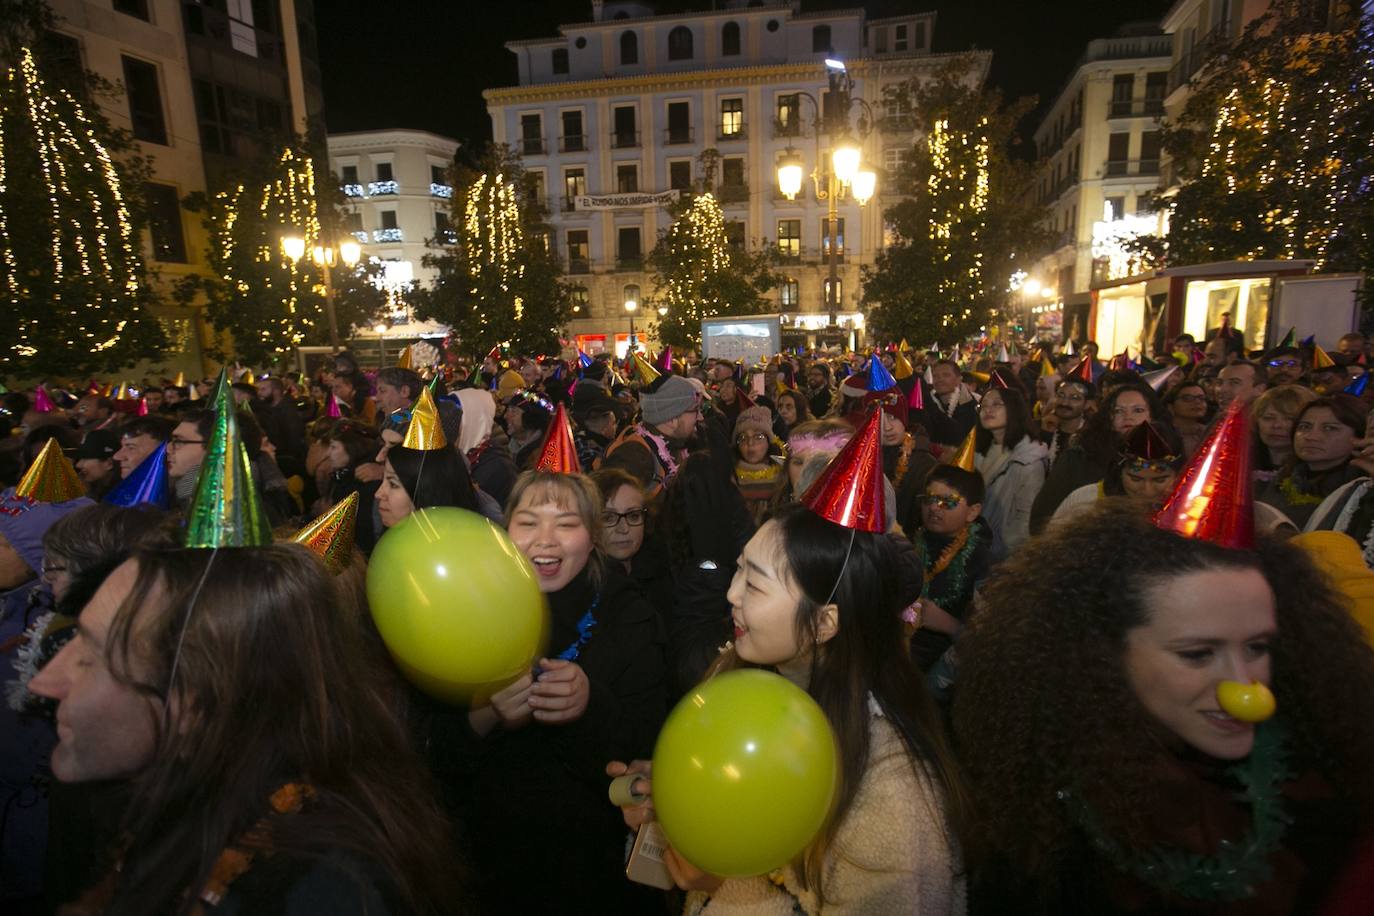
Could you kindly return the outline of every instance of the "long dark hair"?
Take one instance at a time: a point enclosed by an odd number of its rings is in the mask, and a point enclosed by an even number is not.
[[[1081,442],[1091,461],[1099,468],[1105,470],[1115,460],[1120,447],[1120,438],[1113,429],[1112,414],[1121,395],[1126,392],[1136,392],[1142,396],[1149,410],[1149,420],[1169,422],[1170,416],[1166,411],[1158,395],[1148,383],[1137,379],[1112,389],[1102,400],[1098,410],[1089,420],[1084,429]]]
[[[836,733],[841,761],[839,794],[827,828],[805,853],[798,873],[804,887],[814,887],[821,900],[825,856],[842,827],[864,774],[873,762],[868,697],[873,696],[917,767],[938,790],[931,794],[943,802],[944,811],[931,811],[932,820],[946,830],[952,850],[959,847],[968,825],[968,801],[963,778],[945,734],[941,717],[907,649],[901,616],[897,548],[887,535],[851,531],[828,521],[808,509],[796,506],[785,508],[769,522],[777,524],[787,572],[803,596],[796,614],[797,645],[816,646],[821,609],[831,600],[839,609],[839,631],[813,655],[809,691],[822,708]],[[740,664],[732,650],[723,655],[716,671]]]
[[[1002,445],[1008,451],[1013,449],[1025,438],[1030,437],[1031,421],[1030,411],[1024,391],[1014,387],[988,389],[984,396],[995,393],[1001,396],[1007,416]],[[984,428],[980,423],[975,428],[975,449],[980,454],[986,454],[994,441],[992,431]]]
[[[386,457],[409,496],[416,510],[438,506],[453,506],[476,512],[480,511],[472,481],[466,464],[452,448],[423,451],[393,445],[387,452]]]
[[[1170,465],[1176,472],[1182,467],[1186,459],[1180,436],[1170,423],[1151,419],[1147,424],[1169,446],[1169,453],[1176,458]],[[1122,482],[1123,471],[1133,457],[1124,443],[1116,459],[1108,470],[1102,481],[1103,493],[1107,495],[1123,495],[1125,491]]]
[[[136,582],[116,612],[105,650],[113,676],[156,701],[148,711],[158,725],[155,751],[148,767],[136,777],[125,829],[129,842],[118,889],[108,914],[123,916],[186,911],[206,881],[220,853],[269,812],[268,797],[285,783],[304,782],[315,790],[315,801],[296,814],[270,817],[274,853],[317,861],[346,852],[341,869],[364,887],[363,865],[373,866],[407,911],[432,913],[450,904],[452,866],[447,828],[406,729],[388,704],[395,691],[359,620],[336,612],[329,573],[309,550],[294,544],[212,551],[183,549],[138,552]]]

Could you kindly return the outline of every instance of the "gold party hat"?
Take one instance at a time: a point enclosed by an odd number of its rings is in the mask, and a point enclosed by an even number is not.
[[[41,502],[64,502],[86,495],[86,487],[72,463],[63,452],[57,439],[50,437],[16,488],[15,495]]]
[[[662,374],[650,364],[651,363],[640,353],[637,350],[634,354],[634,367],[641,385],[646,386],[650,384]]]
[[[409,449],[427,451],[441,449],[447,447],[448,443],[439,420],[436,404],[428,388],[423,388],[414,405],[410,422],[402,446]]]
[[[331,573],[339,573],[350,565],[354,548],[359,493],[354,491],[306,526],[293,536],[292,541],[306,546],[321,558]]]
[[[971,429],[950,463],[953,466],[958,467],[966,471],[972,472],[976,470],[975,461],[976,448],[975,444],[976,428]]]
[[[412,363],[413,359],[411,346],[407,345],[398,357],[396,364],[396,368],[407,369],[413,369]]]

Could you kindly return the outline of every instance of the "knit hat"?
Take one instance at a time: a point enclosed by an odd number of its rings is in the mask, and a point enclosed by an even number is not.
[[[772,416],[767,408],[754,406],[741,411],[736,420],[734,427],[734,435],[737,438],[745,433],[760,432],[771,439],[772,433]]]
[[[89,498],[83,496],[59,502],[39,501],[15,495],[14,488],[7,488],[0,496],[0,533],[30,569],[37,573],[41,568],[44,555],[42,540],[44,535],[51,526],[71,511],[93,504]]]
[[[669,421],[697,406],[700,400],[695,387],[683,377],[674,375],[663,375],[651,385],[641,391],[640,398],[642,416],[645,422],[656,426]]]
[[[517,371],[507,370],[500,375],[497,384],[497,396],[500,401],[508,398],[524,387],[524,380]]]

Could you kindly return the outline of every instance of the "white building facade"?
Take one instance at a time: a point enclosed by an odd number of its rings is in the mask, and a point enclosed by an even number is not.
[[[450,239],[453,190],[449,176],[459,144],[456,140],[423,131],[401,129],[332,134],[327,137],[329,167],[348,200],[348,229],[363,246],[363,258],[380,260],[388,286],[399,288],[412,282],[431,287],[438,271],[422,264],[432,241]]]
[[[894,168],[916,141],[910,112],[885,102],[884,89],[930,73],[947,60],[930,52],[934,13],[867,21],[861,9],[804,14],[797,2],[762,5],[732,0],[713,12],[656,16],[646,3],[593,2],[593,21],[561,26],[556,37],[507,44],[519,60],[519,86],[485,91],[495,140],[520,152],[550,215],[554,244],[579,297],[568,330],[584,350],[623,350],[631,326],[624,302],[652,300],[654,291],[643,261],[672,221],[662,199],[690,193],[707,181],[708,149],[716,154],[708,184],[723,206],[731,242],[755,249],[774,245],[785,259],[779,270],[787,281],[771,294],[794,332],[827,326],[827,206],[808,179],[794,202],[777,190],[776,166],[790,150],[802,158],[806,172],[829,160],[830,137],[814,135],[815,106],[827,104],[827,58],[842,60],[853,80],[853,97],[867,102],[850,110],[851,125],[872,114],[871,130],[860,143],[864,166],[878,173],[878,193],[866,207],[844,199],[837,209],[838,292],[840,325],[862,333],[860,266],[872,264],[883,243],[884,168]],[[978,54],[969,79],[983,79],[991,55]],[[634,314],[638,332],[658,316]]]

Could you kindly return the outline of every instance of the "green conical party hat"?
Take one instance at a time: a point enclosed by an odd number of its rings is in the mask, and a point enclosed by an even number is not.
[[[222,368],[220,375],[209,397],[209,405],[216,406],[220,403],[221,398],[227,395],[232,399],[232,394],[229,394],[231,386],[228,376],[227,366]]]
[[[186,547],[197,548],[266,546],[273,543],[272,531],[254,481],[250,461],[241,439],[232,391],[222,372],[214,403],[216,414],[215,426],[206,448],[206,456],[201,466],[193,499],[187,513]]]

